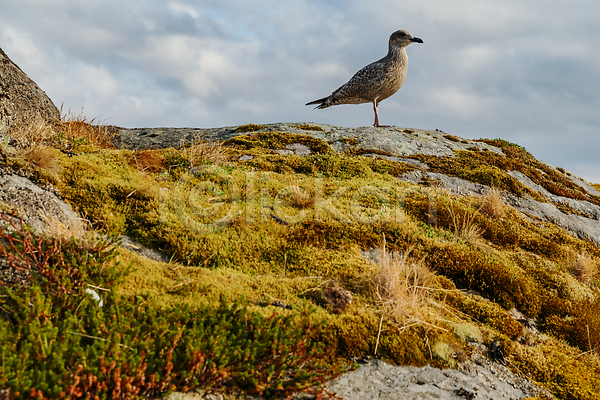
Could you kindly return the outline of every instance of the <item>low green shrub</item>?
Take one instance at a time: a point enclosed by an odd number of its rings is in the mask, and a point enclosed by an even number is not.
[[[122,297],[110,289],[129,271],[115,262],[118,241],[113,237],[96,240],[86,247],[74,239],[66,242],[36,235],[21,225],[12,224],[11,232],[0,227],[0,256],[8,260],[11,268],[28,271],[24,282],[11,284],[1,283],[0,291],[0,389],[9,389],[12,397],[17,399],[92,398],[138,398],[158,395],[174,390],[186,391],[198,387],[205,389],[232,388],[252,393],[269,395],[290,393],[321,382],[327,376],[319,361],[325,350],[311,339],[314,333],[321,329],[321,325],[312,326],[309,313],[264,316],[248,310],[243,300],[229,302],[223,296],[217,305],[187,306],[160,308],[143,296]],[[90,286],[101,293],[103,305],[97,302],[86,291]]]

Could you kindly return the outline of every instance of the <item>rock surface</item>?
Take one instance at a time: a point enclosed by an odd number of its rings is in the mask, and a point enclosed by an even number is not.
[[[538,397],[550,399],[554,398],[549,392],[535,385],[526,379],[513,373],[505,366],[498,362],[491,361],[486,355],[487,349],[482,344],[470,343],[473,353],[470,360],[461,363],[457,369],[440,369],[429,366],[422,367],[394,366],[380,360],[374,360],[325,384],[326,393],[334,394],[336,399],[351,400],[432,400],[436,399],[451,400],[514,400]],[[186,393],[173,393],[164,400],[235,400],[236,396],[225,396],[218,394]],[[293,395],[294,400],[313,400],[316,396],[305,394]],[[264,398],[249,396],[245,400],[261,400]]]
[[[327,391],[347,400],[372,399],[521,399],[537,396],[552,398],[549,394],[529,381],[513,373],[502,364],[490,360],[486,355],[487,348],[480,344],[472,344],[473,352],[470,358],[458,364],[458,368],[441,370],[428,366],[420,368],[391,365],[379,360],[373,361],[326,384]],[[327,141],[335,151],[342,152],[351,147],[373,150],[362,155],[369,157],[379,157],[409,163],[417,168],[401,176],[401,180],[418,184],[425,178],[438,182],[440,187],[453,194],[479,196],[488,190],[488,186],[430,171],[426,163],[405,157],[417,154],[441,156],[454,156],[453,150],[475,148],[500,154],[502,150],[489,144],[461,139],[441,132],[398,128],[346,128],[315,124],[272,124],[261,127],[262,131],[282,131],[310,135]],[[541,194],[548,202],[540,202],[528,197],[519,197],[509,193],[505,193],[505,202],[533,219],[555,223],[573,234],[600,244],[600,207],[589,202],[554,195],[534,183],[525,175],[516,171],[508,171],[512,176],[524,185]],[[77,215],[52,192],[40,187],[24,177],[0,172],[0,205],[8,205],[18,210],[22,218],[36,229],[43,229],[44,221],[39,212],[54,216],[66,224],[77,223]],[[208,129],[170,128],[119,129],[114,141],[118,147],[132,149],[179,147],[198,138],[206,140],[224,140],[247,132],[240,131],[240,126]],[[168,400],[212,400],[233,398],[216,394],[173,393]],[[124,245],[149,258],[165,261],[163,255],[142,248],[124,236]],[[295,142],[280,152],[284,154],[310,155],[310,147]],[[600,195],[597,190],[579,178],[571,176],[572,180],[590,194]],[[565,214],[555,204],[565,204],[578,214]],[[293,397],[299,400],[315,398],[300,394]],[[246,397],[246,399],[261,399],[256,397]]]
[[[275,132],[279,131],[310,135],[328,142],[335,151],[342,152],[352,147],[368,150],[362,156],[386,158],[411,164],[417,168],[399,178],[418,185],[425,178],[439,182],[441,187],[456,195],[482,195],[489,187],[430,171],[426,163],[405,157],[418,154],[453,157],[456,149],[486,151],[503,154],[501,149],[482,142],[463,139],[438,131],[397,128],[348,128],[319,124],[301,124],[279,123],[260,126],[230,127],[205,129],[193,128],[166,128],[116,129],[115,144],[118,148],[135,149],[179,147],[198,138],[205,140],[224,140],[256,130]],[[325,384],[326,391],[346,400],[379,399],[482,399],[497,400],[536,397],[553,398],[548,392],[512,372],[502,364],[491,360],[484,345],[472,342],[472,354],[455,369],[439,369],[427,366],[421,368],[391,365],[379,360],[372,361]],[[59,111],[45,93],[0,49],[0,136],[39,120],[55,121],[60,119]],[[533,219],[551,222],[562,227],[574,235],[588,239],[600,245],[600,207],[590,202],[572,199],[551,194],[519,171],[507,171],[512,177],[543,196],[548,203],[506,194],[505,202]],[[25,177],[0,170],[0,215],[5,216],[15,209],[19,218],[37,230],[44,230],[47,222],[44,216],[52,218],[67,226],[82,224],[77,214],[51,191],[41,187]],[[217,394],[174,393],[166,398],[170,400],[222,400],[228,397]],[[141,247],[124,236],[124,245],[146,257],[161,261],[166,261],[163,255]],[[299,143],[293,143],[279,150],[280,154],[311,155],[311,148]],[[14,277],[6,260],[0,259],[0,279],[10,282]],[[579,178],[569,175],[572,181],[594,196],[600,196],[600,192]],[[555,204],[564,204],[576,213],[565,214]],[[312,395],[296,394],[295,399],[314,399]],[[6,158],[0,150],[0,163]],[[335,297],[341,297],[338,290]]]
[[[399,156],[422,154],[440,156],[453,156],[453,149],[466,149],[472,147],[502,154],[501,150],[485,143],[458,138],[440,131],[436,131],[393,127],[385,128],[363,127],[354,128],[312,123],[308,124],[276,123],[277,124],[259,125],[257,130],[269,132],[286,132],[309,135],[321,139],[330,143],[334,150],[343,151],[348,148],[347,139],[352,139],[356,147],[379,150]],[[118,129],[115,138],[115,146],[132,150],[150,148],[163,148],[172,147],[176,148],[197,138],[205,140],[226,140],[238,135],[250,133],[237,126],[216,128],[162,128]]]
[[[364,399],[383,400],[394,400],[398,399],[413,400],[438,399],[478,399],[495,400],[522,399],[543,395],[552,398],[548,392],[539,388],[527,380],[514,374],[502,364],[490,361],[483,353],[485,346],[474,344],[474,352],[470,360],[460,365],[458,369],[439,369],[428,366],[420,368],[414,367],[393,366],[382,361],[375,361],[362,367],[355,371],[345,374],[326,384],[327,390],[346,400],[360,400]]]
[[[32,80],[0,49],[0,134],[10,133],[13,129],[29,125],[40,117],[47,122],[60,120],[60,112],[43,90]]]
[[[81,221],[78,216],[71,208],[68,204],[58,198],[54,193],[42,188],[26,178],[16,175],[0,175],[0,204],[3,203],[16,211],[17,216],[34,229],[40,232],[44,230],[46,226],[46,221],[45,217],[53,220],[58,221],[66,226],[73,227],[81,225]],[[0,214],[2,214],[3,209],[0,209]],[[11,210],[3,210],[6,213]]]
[[[400,179],[417,184],[425,178],[439,182],[439,186],[456,195],[480,196],[487,191],[490,187],[439,173],[427,172],[429,166],[423,162],[405,157],[418,154],[453,157],[456,149],[476,149],[504,154],[500,148],[481,142],[464,139],[439,131],[401,128],[397,127],[379,128],[367,127],[351,128],[312,123],[308,124],[278,123],[274,124],[246,126],[252,130],[267,132],[288,132],[308,135],[327,141],[335,151],[341,152],[353,147],[367,149],[363,156],[384,158],[396,161],[401,161],[414,166],[418,169],[404,174]],[[549,203],[543,203],[527,197],[520,197],[507,193],[505,197],[507,203],[526,215],[542,222],[551,222],[561,227],[577,237],[587,239],[600,246],[600,207],[587,201],[577,200],[552,194],[518,171],[506,171],[515,179],[546,198]],[[217,128],[162,128],[118,129],[114,140],[117,147],[135,150],[149,148],[177,148],[198,138],[207,141],[226,140],[238,135],[253,133],[247,131],[243,125]],[[291,144],[284,150],[277,150],[281,154],[293,154],[304,156],[311,154],[309,149],[301,144]],[[600,192],[577,176],[569,173],[570,180],[592,195],[600,196]],[[557,204],[565,204],[578,214],[568,214],[558,209]],[[240,161],[253,159],[251,155],[243,155]]]

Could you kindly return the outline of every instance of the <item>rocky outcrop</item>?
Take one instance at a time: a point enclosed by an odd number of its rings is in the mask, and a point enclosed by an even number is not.
[[[33,122],[40,118],[45,121],[56,121],[60,119],[60,112],[43,90],[32,80],[0,49],[0,134],[9,133],[16,128],[29,125]]]
[[[510,193],[504,193],[503,197],[506,204],[514,208],[532,219],[544,222],[549,222],[561,227],[576,237],[589,240],[600,246],[600,206],[593,204],[588,201],[577,200],[552,194],[533,182],[523,174],[517,171],[510,171],[509,175],[518,176],[521,183],[544,196],[550,202],[542,202],[535,200],[528,196],[520,197]],[[436,182],[440,188],[447,190],[451,194],[462,196],[466,195],[473,196],[481,196],[491,188],[485,185],[438,173],[415,170],[403,175],[400,179],[417,184],[426,179]],[[555,204],[566,204],[579,215],[562,212]],[[597,191],[588,184],[592,193]]]
[[[538,387],[526,379],[514,374],[505,366],[498,362],[491,361],[484,353],[484,346],[474,343],[471,359],[461,364],[458,369],[439,369],[428,366],[420,368],[415,367],[393,366],[382,361],[376,360],[352,372],[345,374],[326,384],[327,390],[346,400],[360,400],[364,399],[383,400],[392,400],[401,399],[410,400],[433,399],[487,399],[491,400],[520,399],[540,396],[553,397],[546,391]]]
[[[238,135],[255,132],[286,132],[309,135],[329,142],[334,150],[343,151],[351,147],[377,150],[402,157],[417,154],[422,154],[438,156],[452,156],[454,149],[466,149],[474,147],[482,150],[503,153],[500,149],[485,143],[463,139],[438,131],[392,127],[384,128],[364,127],[354,128],[312,123],[308,124],[278,123],[274,124],[237,126],[216,128],[160,128],[118,129],[115,136],[115,146],[132,150],[148,148],[163,148],[172,147],[176,148],[196,138],[200,138],[204,140],[226,140]]]
[[[441,158],[453,164],[456,153],[491,154],[498,158],[506,156],[502,148],[481,141],[467,140],[439,131],[399,128],[350,128],[310,123],[279,123],[203,129],[197,128],[153,128],[131,129],[115,128],[114,145],[119,148],[134,150],[153,148],[179,148],[195,140],[222,141],[241,135],[259,132],[278,132],[308,135],[328,143],[326,157],[335,152],[365,157],[381,158],[408,164],[402,171],[412,170],[396,177],[402,181],[418,185],[435,182],[435,186],[457,196],[480,196],[489,190],[489,186],[461,178],[434,168],[435,161]],[[457,369],[439,369],[431,367],[394,366],[380,360],[370,360],[354,371],[346,373],[325,384],[326,391],[334,397],[348,400],[371,399],[522,399],[531,397],[552,398],[550,394],[527,379],[511,372],[494,351],[494,341],[488,347],[481,342],[468,344],[470,352],[451,364]],[[504,170],[503,176],[513,180],[513,187],[526,188],[517,193],[504,192],[504,202],[534,221],[549,222],[561,227],[571,234],[600,245],[600,192],[582,179],[536,160],[536,171]],[[58,190],[36,183],[34,179],[2,165],[6,163],[8,154],[14,155],[18,153],[8,145],[0,143],[0,216],[5,222],[14,216],[38,231],[44,231],[52,222],[70,227],[81,226],[81,220],[69,205],[59,198]],[[45,93],[0,50],[0,135],[39,120],[54,121],[60,118],[59,111]],[[331,282],[323,291],[332,312],[338,312],[352,301],[351,293]],[[127,236],[122,236],[122,246],[147,258],[167,262],[169,257],[139,245]],[[281,147],[272,149],[274,154],[305,157],[312,155],[312,148],[302,143],[288,143]],[[539,176],[552,174],[560,170],[563,181],[568,183],[564,193],[551,187],[552,193],[540,184]],[[168,396],[170,400],[196,399],[213,400],[237,398],[213,393],[175,393]],[[9,262],[0,258],[0,280],[10,283],[24,279]],[[251,161],[254,155],[241,153],[237,161]],[[293,398],[300,400],[314,399],[312,395],[296,394]],[[243,397],[247,399],[261,399],[256,397]]]
[[[117,147],[135,150],[149,148],[179,147],[196,139],[215,141],[227,140],[239,135],[257,132],[286,132],[307,135],[326,141],[337,152],[344,152],[350,150],[359,150],[362,156],[383,158],[394,161],[400,161],[414,166],[416,169],[403,175],[399,178],[418,185],[425,179],[436,182],[439,187],[447,190],[454,195],[480,196],[488,190],[489,186],[437,172],[430,172],[427,163],[408,157],[418,155],[441,157],[454,157],[456,150],[488,151],[499,155],[504,155],[502,149],[484,142],[465,139],[439,131],[402,128],[397,127],[379,128],[367,127],[353,128],[311,123],[307,124],[278,123],[262,125],[250,125],[215,128],[162,128],[118,129],[114,140]],[[545,198],[547,202],[538,201],[528,196],[519,196],[509,193],[504,194],[505,201],[511,206],[531,218],[544,222],[554,223],[577,237],[589,240],[600,246],[600,206],[584,200],[579,200],[553,194],[534,182],[526,175],[519,171],[505,171],[514,179]],[[569,173],[563,175],[586,193],[593,196],[600,196],[600,192],[582,179]],[[283,150],[274,150],[282,154],[293,154],[305,156],[311,153],[300,143],[289,145]],[[242,156],[239,161],[250,160],[252,156]],[[540,163],[555,171],[559,169],[548,164]],[[572,212],[565,212],[565,208]]]

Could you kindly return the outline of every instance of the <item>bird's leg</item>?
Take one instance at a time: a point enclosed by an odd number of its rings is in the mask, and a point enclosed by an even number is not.
[[[388,127],[388,125],[382,125],[379,123],[378,112],[378,103],[375,99],[375,101],[373,101],[373,107],[375,115],[375,121],[373,126],[376,127]]]

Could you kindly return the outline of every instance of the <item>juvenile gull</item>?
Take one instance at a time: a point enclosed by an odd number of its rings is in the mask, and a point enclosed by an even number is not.
[[[358,104],[372,102],[375,115],[374,127],[384,127],[379,123],[378,112],[378,106],[380,102],[394,94],[404,83],[407,71],[408,58],[405,47],[414,42],[423,43],[422,39],[415,37],[403,30],[399,30],[390,35],[388,54],[381,59],[368,65],[360,70],[345,84],[326,97],[307,103],[306,105],[320,104],[315,108],[321,109],[341,104]]]

